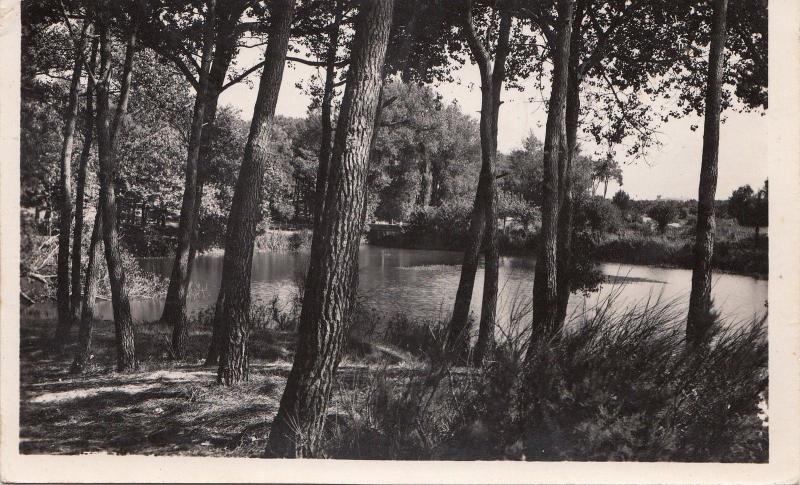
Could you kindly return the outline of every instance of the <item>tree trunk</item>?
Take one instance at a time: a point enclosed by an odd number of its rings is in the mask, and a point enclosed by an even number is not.
[[[202,133],[200,156],[198,162],[198,178],[196,199],[195,222],[186,275],[184,283],[188,291],[194,261],[199,244],[201,207],[208,162],[212,143],[215,137],[215,122],[219,97],[222,92],[227,72],[237,49],[236,27],[246,3],[237,4],[230,8],[232,4],[224,3],[219,5],[218,14],[220,21],[220,26],[214,50],[214,59],[211,66],[209,80],[209,92],[205,111],[206,119]],[[211,340],[204,365],[209,366],[216,366],[219,362],[219,358],[225,339],[227,328],[222,320],[216,317],[221,313],[221,306],[219,298],[215,310],[215,316],[213,323]]]
[[[486,219],[486,233],[484,239],[484,286],[482,296],[482,306],[477,339],[473,362],[477,366],[483,365],[486,358],[493,352],[495,340],[496,311],[499,285],[499,253],[497,245],[497,201],[496,178],[493,174],[485,203]],[[513,20],[509,12],[503,11],[501,15],[495,61],[492,73],[492,115],[491,127],[492,173],[496,162],[499,112],[503,83],[505,76],[505,61],[509,51],[509,44],[510,32]]]
[[[75,56],[66,112],[64,118],[63,137],[60,160],[60,195],[59,230],[57,264],[57,286],[56,295],[58,315],[58,321],[53,343],[55,349],[62,349],[68,338],[73,322],[73,316],[71,310],[70,285],[70,241],[73,208],[71,170],[74,137],[79,105],[78,100],[80,80],[82,74],[83,58],[87,35],[88,22],[84,21],[80,37],[76,42],[74,52]]]
[[[318,269],[317,265],[321,258],[319,252],[323,246],[320,239],[322,235],[321,226],[325,203],[325,197],[329,176],[333,131],[332,122],[332,104],[334,91],[336,54],[338,46],[340,31],[340,26],[343,14],[342,6],[337,2],[335,6],[335,17],[328,33],[329,42],[326,54],[326,71],[325,82],[321,107],[321,141],[315,187],[315,203],[311,250],[309,261],[309,272],[314,274]]]
[[[482,165],[470,223],[469,238],[462,262],[462,269],[448,332],[446,347],[451,359],[455,362],[466,363],[469,352],[470,334],[469,313],[481,246],[483,242],[492,247],[486,253],[487,260],[484,282],[484,295],[482,303],[481,326],[491,326],[491,331],[487,328],[482,329],[484,337],[493,336],[496,309],[498,266],[496,246],[496,191],[495,168],[497,125],[502,84],[505,73],[504,63],[507,54],[511,20],[510,15],[504,12],[501,21],[495,69],[491,68],[489,54],[478,38],[472,23],[471,5],[466,5],[463,25],[470,51],[479,68],[481,79],[481,108],[479,128],[480,132]],[[489,345],[489,341],[478,344],[482,360]],[[487,261],[491,255],[494,261]]]
[[[116,140],[121,126],[121,119],[126,112],[131,80],[133,56],[136,42],[136,27],[131,28],[128,38],[119,96],[113,122],[110,118],[109,80],[106,76],[110,73],[112,58],[112,49],[109,31],[110,9],[108,2],[104,2],[100,9],[100,37],[101,81],[97,87],[97,120],[100,187],[100,205],[103,216],[103,239],[112,297],[115,326],[117,357],[117,370],[122,371],[130,371],[136,368],[134,331],[117,230],[117,210],[115,198],[114,176],[116,172],[115,149]]]
[[[533,293],[533,323],[531,335],[531,342],[546,338],[556,329],[557,303],[557,263],[559,200],[559,167],[565,165],[561,158],[567,156],[565,116],[568,80],[568,72],[574,0],[558,0],[558,22],[556,42],[552,49],[553,61],[552,89],[549,104],[544,147],[542,195],[542,216],[541,241],[535,271]],[[535,351],[536,345],[530,344],[528,351],[529,356]]]
[[[103,251],[102,240],[102,212],[98,210],[96,215],[92,232],[84,284],[83,299],[79,329],[78,344],[75,356],[69,373],[83,373],[91,357],[91,343],[95,305],[100,272],[97,267],[101,260]]]
[[[328,47],[325,60],[326,66],[325,82],[321,107],[321,140],[319,156],[319,162],[315,188],[316,204],[314,215],[314,229],[319,226],[324,208],[324,203],[328,177],[333,129],[332,124],[332,106],[336,69],[336,56],[338,48],[341,22],[343,14],[343,9],[337,0],[335,7],[335,16],[328,33]]]
[[[577,133],[579,124],[580,106],[580,86],[581,80],[578,70],[580,51],[580,39],[581,35],[579,31],[583,15],[576,13],[573,23],[573,31],[571,37],[570,59],[565,118],[565,123],[567,146],[567,156],[560,158],[564,163],[564,167],[560,169],[560,193],[561,205],[559,213],[557,251],[558,256],[557,269],[557,311],[555,323],[557,328],[563,328],[566,319],[568,302],[571,293],[572,269],[572,247],[574,204],[573,181],[573,161],[577,153]]]
[[[94,90],[94,82],[90,75],[87,82],[83,148],[80,157],[76,191],[76,203],[73,236],[71,279],[71,306],[72,318],[74,322],[79,322],[82,314],[81,305],[82,301],[81,284],[82,242],[84,223],[84,215],[86,184],[86,180],[94,133],[94,108],[93,104]],[[91,73],[95,71],[98,43],[96,39],[92,41],[91,55],[89,62],[89,69]]]
[[[704,343],[710,326],[713,322],[711,315],[711,266],[714,247],[715,225],[714,202],[717,182],[722,80],[724,68],[724,48],[726,36],[726,24],[727,0],[713,0],[713,17],[707,86],[706,92],[702,160],[698,196],[698,206],[692,278],[692,284],[687,322],[687,341],[691,347],[699,347]]]
[[[420,157],[420,161],[418,163],[418,168],[421,180],[419,192],[416,201],[416,205],[423,208],[430,205],[431,197],[431,164],[429,158],[423,152]]]
[[[333,381],[350,318],[357,285],[358,251],[366,213],[367,191],[366,181],[370,150],[383,80],[382,72],[392,19],[393,0],[362,1],[355,31],[349,72],[334,140],[324,212],[320,228],[323,236],[317,240],[322,247],[312,253],[321,255],[317,272],[309,271],[300,319],[297,351],[277,415],[272,425],[267,453],[278,456],[312,456],[318,452]]]
[[[265,55],[266,61],[262,74],[249,136],[228,219],[222,279],[220,291],[224,298],[220,318],[227,323],[227,337],[219,363],[218,380],[229,386],[248,378],[247,342],[249,327],[251,273],[255,234],[261,203],[261,191],[264,173],[269,159],[268,147],[270,130],[280,89],[294,8],[294,0],[276,0],[272,5],[269,39]]]
[[[184,190],[178,229],[178,242],[161,322],[171,324],[173,328],[171,345],[174,358],[181,360],[185,358],[186,346],[188,339],[188,323],[186,319],[187,279],[192,240],[200,200],[195,199],[197,195],[198,161],[207,100],[209,77],[214,41],[214,28],[216,21],[216,0],[207,0],[207,7],[198,88],[195,101],[187,153]]]

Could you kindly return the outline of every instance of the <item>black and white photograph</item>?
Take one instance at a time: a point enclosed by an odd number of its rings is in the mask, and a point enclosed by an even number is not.
[[[29,465],[56,457],[75,459],[70,477],[92,478],[102,460],[147,460],[163,470],[182,462],[187,474],[163,471],[176,481],[203,479],[205,462],[219,468],[232,459],[260,469],[268,482],[270,463],[395,465],[516,467],[513,463],[663,464],[789,465],[782,475],[747,467],[749,480],[800,480],[798,436],[798,362],[800,161],[798,8],[788,0],[2,0],[3,45],[14,44],[3,82],[3,154],[2,299],[3,387],[3,453]],[[122,481],[136,482],[153,473],[129,468]],[[589,475],[562,482],[605,483],[606,478]],[[50,466],[34,472],[71,482]],[[220,471],[204,480],[239,480]]]

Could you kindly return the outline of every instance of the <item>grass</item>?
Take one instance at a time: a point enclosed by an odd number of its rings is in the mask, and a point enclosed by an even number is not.
[[[532,360],[523,358],[530,337],[523,317],[511,322],[489,366],[479,372],[429,365],[425,371],[396,376],[372,375],[367,390],[353,395],[352,411],[331,429],[327,451],[338,458],[443,459],[497,459],[611,461],[765,462],[768,457],[768,429],[760,416],[766,401],[767,379],[766,321],[760,320],[740,325],[715,324],[708,350],[698,354],[685,351],[683,317],[685,310],[673,302],[650,301],[638,307],[613,312],[611,300],[576,315],[561,335],[538,344]]]
[[[765,462],[768,455],[768,428],[759,416],[766,401],[767,377],[766,323],[762,320],[739,324],[717,321],[707,352],[686,353],[683,335],[684,309],[674,302],[650,301],[636,307],[614,309],[613,296],[594,307],[575,312],[561,335],[537,344],[533,360],[524,360],[530,337],[530,304],[521,300],[498,334],[498,344],[489,365],[481,370],[447,366],[442,359],[443,328],[439,322],[423,322],[358,308],[334,385],[322,455],[331,458],[386,459],[466,459],[708,461]],[[232,389],[215,384],[215,370],[200,365],[210,338],[210,312],[201,313],[191,327],[189,357],[184,363],[171,361],[168,348],[169,329],[157,324],[140,324],[137,329],[137,355],[142,367],[131,375],[114,373],[113,323],[97,321],[94,341],[95,355],[87,373],[79,376],[68,375],[72,345],[62,354],[48,354],[46,343],[53,321],[24,320],[21,329],[21,453],[71,454],[97,452],[142,454],[261,457],[291,364],[295,339],[293,317],[268,306],[253,309],[254,324],[249,342],[251,381]]]
[[[162,454],[216,456],[260,456],[290,368],[295,344],[293,325],[285,323],[290,317],[269,306],[253,308],[253,325],[249,342],[251,378],[249,382],[232,389],[215,384],[216,368],[203,368],[201,364],[210,340],[211,310],[201,312],[191,324],[186,362],[176,362],[171,359],[169,348],[170,329],[156,322],[137,324],[137,358],[140,363],[139,371],[129,374],[114,373],[114,329],[111,321],[96,321],[93,336],[94,354],[86,374],[76,376],[67,373],[75,347],[69,344],[61,354],[49,354],[48,340],[55,322],[42,319],[24,319],[21,324],[20,361],[21,376],[20,453],[72,454],[101,451],[122,454]],[[378,367],[386,369],[414,369],[418,361],[413,355],[384,342],[374,345],[364,341],[375,325],[364,320],[375,314],[362,309],[361,320],[356,322],[338,373],[338,382],[365,382],[363,376]],[[331,417],[342,411],[334,404]]]

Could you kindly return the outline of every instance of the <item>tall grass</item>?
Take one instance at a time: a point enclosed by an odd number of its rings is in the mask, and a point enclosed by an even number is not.
[[[530,344],[529,311],[523,304],[501,328],[493,359],[485,369],[445,368],[431,360],[425,367],[392,374],[388,369],[374,371],[359,393],[349,393],[349,411],[331,427],[326,454],[339,458],[596,460],[764,462],[768,456],[768,429],[758,416],[767,390],[767,347],[765,318],[736,325],[716,320],[707,349],[701,352],[688,352],[684,336],[685,308],[675,300],[650,299],[635,307],[616,310],[613,296],[592,307],[576,311],[565,329],[551,340]],[[538,346],[529,361],[524,359],[528,345]]]

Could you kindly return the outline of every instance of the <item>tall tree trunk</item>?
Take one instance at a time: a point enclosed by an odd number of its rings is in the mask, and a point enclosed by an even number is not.
[[[362,1],[354,38],[349,72],[334,140],[323,218],[320,228],[322,236],[318,241],[322,248],[313,252],[320,255],[317,272],[308,272],[306,289],[300,319],[297,351],[277,415],[272,425],[267,453],[279,456],[310,456],[318,452],[334,376],[340,357],[340,352],[350,319],[357,284],[358,250],[364,223],[367,194],[366,180],[370,150],[383,79],[382,72],[392,19],[393,0]]]
[[[112,297],[117,355],[117,370],[122,371],[130,371],[136,369],[134,330],[119,243],[117,228],[117,210],[115,198],[114,177],[116,172],[115,147],[122,119],[127,109],[127,104],[130,91],[133,57],[136,41],[136,25],[131,27],[128,37],[121,81],[120,93],[113,121],[111,120],[109,92],[110,72],[112,60],[112,49],[109,31],[110,5],[107,1],[102,4],[99,22],[100,42],[101,81],[97,87],[97,115],[98,149],[100,171],[100,205],[103,215],[103,239]]]
[[[81,305],[82,301],[81,285],[82,243],[83,235],[86,180],[94,133],[94,108],[93,104],[95,84],[93,79],[90,75],[87,82],[84,130],[84,138],[82,150],[80,157],[76,191],[76,203],[73,236],[71,279],[72,292],[71,297],[71,308],[73,321],[79,322],[82,315]],[[95,72],[98,43],[96,38],[92,41],[91,54],[89,61],[89,70],[93,73]]]
[[[566,319],[568,302],[571,293],[572,273],[572,245],[574,206],[573,179],[573,161],[577,153],[577,133],[579,124],[580,106],[580,87],[581,79],[578,69],[581,48],[580,44],[581,40],[580,28],[583,16],[583,6],[575,6],[581,10],[574,15],[571,42],[565,120],[567,147],[567,156],[559,159],[565,163],[560,170],[560,181],[559,188],[561,204],[559,214],[557,244],[557,310],[555,323],[557,328],[563,328]]]
[[[88,21],[84,21],[80,37],[76,42],[74,48],[74,61],[67,106],[64,119],[63,137],[60,160],[60,195],[59,230],[57,264],[57,287],[56,294],[58,317],[58,321],[53,343],[56,349],[62,348],[69,336],[73,321],[71,309],[70,288],[70,240],[73,208],[71,170],[74,136],[78,112],[78,100],[80,80],[82,74],[83,58],[87,35]]]
[[[95,217],[92,233],[84,282],[83,300],[81,308],[81,315],[79,327],[78,344],[74,359],[69,373],[83,373],[91,357],[91,342],[96,298],[100,272],[97,267],[101,260],[103,251],[102,240],[102,212],[98,210]]]
[[[482,304],[480,321],[473,362],[477,366],[483,365],[486,358],[493,352],[495,341],[496,312],[499,284],[499,251],[497,245],[497,202],[496,177],[493,175],[485,203],[486,217],[486,233],[484,239],[484,286],[482,296]],[[513,20],[509,12],[503,11],[501,15],[495,61],[492,73],[492,125],[491,144],[493,173],[496,162],[499,110],[501,103],[501,96],[505,74],[505,61],[509,51],[509,44],[510,32]]]
[[[332,107],[336,69],[336,57],[338,46],[343,9],[340,3],[336,2],[335,6],[334,21],[329,27],[328,38],[328,47],[325,60],[326,66],[325,82],[321,107],[321,139],[318,168],[316,176],[315,191],[315,202],[313,226],[311,249],[309,260],[309,273],[315,273],[318,269],[318,263],[322,260],[319,252],[323,246],[321,241],[322,233],[321,227],[325,203],[325,199],[329,177],[333,130],[332,123]]]
[[[187,278],[193,232],[195,228],[196,208],[201,202],[197,198],[198,161],[208,93],[209,74],[212,58],[212,49],[214,45],[214,29],[216,21],[216,0],[207,0],[207,10],[204,31],[198,87],[196,95],[188,145],[184,189],[178,229],[178,243],[161,321],[172,325],[173,329],[171,344],[173,357],[180,360],[184,359],[188,337],[188,323],[186,319],[186,304],[188,285]]]
[[[470,336],[469,313],[481,246],[487,246],[481,319],[479,335],[485,337],[478,346],[477,361],[482,361],[490,345],[489,336],[493,339],[498,282],[499,260],[496,245],[496,192],[495,169],[497,126],[502,85],[505,74],[505,61],[508,51],[508,39],[510,34],[511,18],[507,12],[502,13],[494,70],[492,66],[489,54],[479,39],[472,23],[470,4],[465,7],[463,26],[470,51],[479,68],[481,79],[481,108],[479,128],[480,132],[482,165],[470,223],[469,238],[462,263],[461,273],[446,343],[450,358],[456,362],[466,362],[469,351]]]
[[[324,211],[326,194],[329,178],[333,131],[332,120],[332,107],[336,69],[336,60],[343,10],[338,1],[335,6],[334,21],[329,28],[328,36],[329,40],[326,56],[326,74],[321,109],[321,139],[318,168],[316,176],[315,189],[315,201],[312,240],[309,261],[309,274],[316,273],[319,269],[318,265],[322,258],[322,222]],[[310,278],[306,285],[315,283]],[[308,285],[303,289],[308,293]]]
[[[271,125],[274,115],[284,68],[294,8],[294,0],[277,0],[271,4],[271,20],[265,60],[249,136],[235,190],[228,220],[221,287],[223,302],[222,310],[219,316],[227,325],[227,337],[219,363],[218,380],[229,385],[248,379],[248,369],[247,342],[249,330],[251,277],[255,235],[261,204],[261,192],[264,173],[269,159],[268,145]]]
[[[211,145],[216,135],[216,129],[215,122],[219,97],[224,88],[224,84],[228,69],[237,50],[236,26],[242,14],[242,10],[248,3],[233,4],[225,3],[219,6],[218,15],[220,26],[214,50],[214,59],[211,66],[209,81],[209,93],[205,111],[206,119],[202,133],[200,156],[198,162],[198,179],[197,188],[195,218],[193,236],[190,251],[186,277],[184,283],[188,291],[193,265],[199,243],[202,199],[211,150]],[[220,292],[215,309],[215,317],[213,321],[211,340],[204,365],[209,366],[214,366],[218,365],[227,330],[226,323],[217,317],[221,313]]]
[[[549,104],[544,147],[542,196],[542,226],[540,235],[541,241],[535,271],[533,293],[533,322],[530,345],[528,351],[529,357],[536,348],[533,342],[549,336],[556,329],[557,303],[557,263],[559,200],[559,168],[565,164],[560,157],[567,157],[567,147],[565,119],[572,20],[574,9],[574,0],[558,0],[558,23],[555,44],[552,49],[553,69],[551,94]]]
[[[328,39],[328,48],[326,52],[325,65],[326,69],[324,89],[321,104],[321,140],[319,156],[319,162],[316,180],[315,193],[316,206],[314,213],[314,230],[319,226],[324,208],[325,195],[327,186],[333,130],[332,123],[332,107],[336,70],[337,53],[339,44],[340,27],[343,14],[343,8],[338,1],[335,4],[334,22],[329,26]]]
[[[705,113],[701,170],[698,194],[698,206],[691,290],[687,323],[687,341],[691,347],[701,346],[705,341],[709,327],[712,323],[711,312],[711,266],[714,248],[715,226],[714,202],[717,183],[722,81],[724,68],[724,48],[726,37],[726,26],[727,0],[713,0],[713,18],[707,84],[705,100]]]

